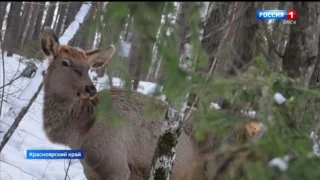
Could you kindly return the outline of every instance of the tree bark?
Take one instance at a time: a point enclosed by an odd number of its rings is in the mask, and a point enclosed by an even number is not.
[[[6,9],[8,2],[2,1],[0,3],[0,30],[2,30],[4,19],[5,17]]]
[[[125,21],[125,17],[119,17],[119,16],[112,19],[104,19],[104,21],[102,25],[102,29],[101,36],[99,44],[100,47],[108,46],[108,45],[116,43],[119,41],[120,35],[124,27]],[[107,4],[107,5],[104,13],[107,13],[105,17],[111,16],[113,10],[110,8],[114,7],[112,5],[116,2],[111,2]],[[101,66],[97,71],[97,76],[100,77],[104,76],[106,68],[106,66]],[[112,26],[107,26],[106,24],[108,23],[109,25],[112,21]],[[109,16],[108,13],[111,13]]]
[[[151,26],[153,29],[148,31],[140,25],[143,21],[140,16],[139,19],[137,13],[141,13],[138,11],[143,11],[139,8],[144,6],[139,6],[137,10],[132,13],[134,20],[133,32],[136,39],[135,41],[133,36],[133,38],[130,52],[129,63],[129,67],[135,66],[134,70],[129,68],[129,72],[134,78],[133,89],[137,90],[142,73],[145,77],[147,73],[143,73],[144,67],[148,67],[151,63],[153,47],[156,41],[156,36],[161,23],[162,14],[164,13],[165,3],[161,2],[157,3],[146,3],[145,5],[151,9],[157,14],[156,18]]]
[[[37,15],[36,22],[34,30],[32,37],[32,40],[35,41],[38,39],[39,39],[41,32],[41,27],[44,13],[45,7],[45,2],[39,1],[41,2],[37,2],[40,4],[39,7],[38,13]]]
[[[139,40],[138,34],[135,32],[134,31],[132,38],[131,47],[129,55],[129,72],[133,78],[134,82],[133,83],[133,89],[136,90],[137,90],[138,87],[141,70],[142,58],[141,46],[141,42]]]
[[[218,49],[219,46],[223,46],[221,49],[225,46],[225,42],[221,42],[224,35],[226,34],[232,20],[232,16],[234,15],[233,9],[234,5],[234,3],[222,2],[216,2],[214,7],[210,12],[208,16],[208,18],[204,27],[202,43],[209,61],[208,65],[209,64],[213,63],[214,59],[219,55],[217,53],[221,54]],[[222,59],[222,61],[218,61],[216,71],[217,69],[217,73],[214,74],[214,76],[218,75],[219,76],[223,75],[223,68],[225,64]],[[202,72],[200,73],[208,72],[208,68],[211,66],[204,67],[200,67],[197,63],[196,70],[198,72]],[[221,27],[226,27],[224,28]]]
[[[231,75],[235,75],[237,70],[243,69],[252,59],[253,50],[256,33],[259,27],[258,21],[256,19],[255,14],[258,6],[262,6],[262,2],[245,2],[240,5],[240,18],[237,23],[237,29],[235,32],[234,38],[232,43],[231,54],[231,63],[228,68],[227,73]]]
[[[178,142],[178,139],[182,131],[181,126],[183,118],[177,110],[169,104],[168,109],[165,116],[165,122],[162,128],[160,137],[159,137],[152,161],[152,167],[149,180],[169,180],[170,173],[172,168],[175,157],[176,146]]]
[[[81,48],[85,50],[87,50],[91,49],[93,44],[96,32],[95,30],[97,29],[93,28],[89,28],[91,27],[90,24],[95,15],[97,11],[97,8],[96,1],[90,8],[88,13],[84,20],[84,21],[79,29],[75,35],[70,41],[68,44],[70,46],[76,46]]]
[[[51,26],[53,22],[54,14],[56,7],[57,2],[55,1],[51,1],[53,2],[50,2],[47,12],[44,24],[43,23],[42,29],[47,26],[50,27],[51,27]]]
[[[58,21],[58,20],[60,16],[60,12],[61,10],[60,6],[60,2],[57,2],[57,13],[55,19],[53,21],[53,30],[56,32]]]
[[[126,28],[124,32],[124,38],[123,36],[124,41],[127,41],[128,43],[129,39],[129,33],[131,29],[131,25],[133,20],[133,18],[131,14],[129,14],[127,27]]]
[[[186,36],[188,33],[189,26],[187,18],[188,8],[188,2],[182,2],[180,3],[179,12],[177,18],[176,25],[177,23],[177,32],[179,43],[178,43],[179,45],[178,50],[177,50],[179,54],[182,54],[184,51],[184,43]]]
[[[83,3],[84,2],[71,2],[71,4],[69,6],[67,15],[64,23],[64,27],[62,32],[64,32],[66,28],[70,25],[71,21],[72,23],[77,13],[80,9]]]
[[[288,74],[289,77],[294,78],[300,78],[301,82],[304,86],[309,86],[311,76],[314,70],[315,65],[318,52],[319,30],[319,2],[293,2],[293,9],[299,14],[296,18],[297,24],[291,26],[289,37],[289,41],[286,47],[283,60],[283,68],[284,72]]]
[[[32,10],[31,14],[30,21],[27,31],[27,35],[24,42],[23,41],[23,45],[25,45],[32,42],[32,37],[35,27],[36,20],[39,8],[39,4],[37,3],[33,4],[32,5]]]
[[[19,33],[15,31],[18,29],[20,15],[22,4],[22,2],[11,2],[10,10],[8,16],[7,21],[7,25],[4,40],[3,49],[7,51],[7,56],[10,57],[12,56],[16,45],[16,39],[14,35]],[[17,21],[18,23],[16,23]]]
[[[58,38],[59,36],[60,38],[60,33],[61,35],[63,28],[62,30],[63,20],[64,20],[67,13],[68,7],[66,3],[62,2],[63,3],[59,3],[59,16],[55,31]],[[72,6],[72,5],[73,4],[69,5]]]
[[[31,10],[31,3],[28,3],[24,4],[23,10],[19,32],[17,35],[17,48],[20,49],[21,49],[22,46],[21,45],[23,41],[24,37],[24,34],[27,28],[28,24],[28,22]]]
[[[264,26],[264,28],[268,43],[268,51],[266,55],[267,61],[271,63],[271,66],[274,71],[279,72],[280,72],[282,61],[281,56],[280,58],[278,54],[283,55],[281,51],[280,53],[278,50],[280,46],[283,46],[285,39],[284,40],[285,35],[283,32],[286,25],[285,25],[279,21],[275,21],[272,28],[271,33],[268,32],[268,28]],[[274,8],[281,9],[290,9],[288,8],[287,8],[288,2],[280,2],[278,3],[266,3],[263,5],[268,5],[273,7],[269,8],[264,8],[267,9],[276,9]]]
[[[318,55],[316,61],[316,62],[313,73],[312,74],[310,81],[310,86],[315,86],[319,87],[320,85],[320,54],[319,56],[320,50],[320,39],[317,41],[319,41],[318,48]]]

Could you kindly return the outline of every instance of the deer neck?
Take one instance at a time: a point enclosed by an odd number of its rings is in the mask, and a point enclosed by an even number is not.
[[[45,91],[44,100],[44,108],[43,112],[44,122],[43,127],[49,139],[54,143],[62,144],[67,145],[70,147],[74,146],[74,144],[80,141],[93,126],[95,121],[95,117],[94,108],[97,103],[98,98],[92,101],[84,100],[62,100],[58,97]]]

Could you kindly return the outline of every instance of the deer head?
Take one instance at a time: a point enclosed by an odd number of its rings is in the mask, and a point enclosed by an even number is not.
[[[101,67],[105,65],[109,62],[115,51],[113,44],[105,48],[86,51],[68,46],[60,45],[57,37],[53,31],[49,27],[45,27],[41,39],[41,47],[43,52],[49,60],[49,66],[45,75],[44,82],[46,93],[50,93],[50,95],[54,95],[57,97],[57,101],[59,100],[82,99],[91,99],[96,95],[97,91],[92,81],[89,76],[89,69],[95,69]]]

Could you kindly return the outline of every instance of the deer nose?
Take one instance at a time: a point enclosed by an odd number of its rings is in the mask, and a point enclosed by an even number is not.
[[[88,85],[90,86],[86,85],[85,88],[85,90],[91,98],[92,97],[95,95],[96,95],[97,91],[94,85]]]

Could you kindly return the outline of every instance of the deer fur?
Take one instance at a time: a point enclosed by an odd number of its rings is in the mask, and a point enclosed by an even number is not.
[[[124,124],[118,121],[114,124],[109,123],[111,118],[107,113],[99,120],[95,115],[95,107],[99,102],[101,92],[97,93],[88,73],[90,68],[98,68],[107,65],[111,58],[115,50],[114,46],[88,51],[84,51],[68,46],[60,45],[58,39],[52,30],[48,27],[44,29],[41,39],[41,47],[44,53],[49,58],[49,66],[43,78],[44,90],[44,95],[43,128],[49,140],[54,143],[66,145],[72,149],[83,149],[85,153],[85,157],[81,162],[83,166],[85,176],[90,180],[129,180],[148,179],[150,173],[152,158],[161,129],[164,115],[157,113],[159,108],[166,109],[166,104],[160,100],[153,106],[154,110],[151,116],[145,116],[144,112],[151,98],[132,90],[131,98],[127,99],[125,90],[113,87],[103,91],[110,96],[109,100],[113,107],[112,111],[118,114],[120,117],[128,120],[130,124]],[[193,139],[188,136],[183,132],[179,139],[177,147],[177,154],[170,178],[174,180],[179,179],[185,174],[189,166],[194,160],[198,154],[196,144]]]

